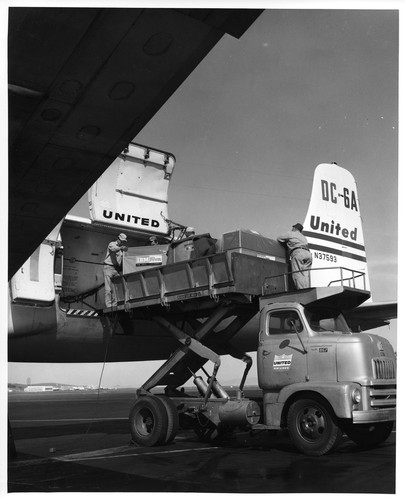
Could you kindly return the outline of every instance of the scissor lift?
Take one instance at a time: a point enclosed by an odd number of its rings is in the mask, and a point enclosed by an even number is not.
[[[216,426],[212,422],[212,415],[219,412],[212,410],[212,406],[224,403],[239,407],[242,412],[251,411],[252,401],[243,403],[240,395],[238,403],[231,402],[231,398],[217,382],[216,377],[221,361],[220,354],[226,352],[246,363],[240,386],[241,392],[252,361],[247,354],[236,349],[229,350],[229,341],[259,310],[259,298],[262,293],[262,283],[267,275],[281,275],[286,271],[286,264],[241,253],[227,251],[200,258],[166,265],[135,272],[112,279],[119,302],[116,307],[104,309],[104,313],[143,315],[156,322],[180,342],[180,346],[142,386],[137,392],[137,399],[130,415],[132,434],[137,443],[149,446],[170,441],[174,437],[178,423],[178,410],[176,396],[181,399],[184,395],[178,388],[192,377],[202,397],[195,399],[195,415],[199,414],[196,431],[203,436],[212,433]],[[194,374],[209,360],[215,365],[206,383]],[[166,395],[158,398],[152,395],[151,390],[157,386],[164,386]],[[253,420],[259,419],[259,410],[255,407]],[[229,317],[228,324],[218,330],[219,325]],[[173,430],[166,433],[167,426]],[[281,276],[280,287],[284,283]],[[190,415],[190,405],[187,410]]]

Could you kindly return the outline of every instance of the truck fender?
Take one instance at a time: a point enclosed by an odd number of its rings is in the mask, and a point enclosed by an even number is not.
[[[362,387],[358,384],[352,383],[324,382],[318,382],[315,384],[301,383],[297,384],[293,384],[284,388],[280,392],[278,402],[283,406],[283,418],[292,402],[302,397],[306,397],[312,394],[320,395],[330,404],[337,418],[352,418],[353,403],[352,398],[353,389]]]

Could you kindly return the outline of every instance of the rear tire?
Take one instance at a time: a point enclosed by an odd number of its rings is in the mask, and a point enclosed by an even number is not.
[[[154,396],[141,396],[136,401],[130,412],[129,418],[130,430],[133,441],[142,446],[154,446],[163,443],[166,439],[168,427],[168,413],[165,405],[162,400]]]
[[[337,420],[332,410],[327,403],[319,398],[313,397],[308,397],[294,402],[289,409],[287,417],[287,425],[291,440],[298,450],[308,455],[317,456],[323,455],[329,452],[337,446],[342,436],[342,432],[340,428],[337,424]]]
[[[372,448],[387,440],[391,433],[395,422],[389,421],[387,422],[381,422],[373,424],[349,424],[344,427],[344,430],[350,439],[363,448]]]
[[[166,444],[168,444],[173,441],[178,432],[179,428],[179,417],[176,405],[169,397],[165,396],[159,396],[159,400],[161,400],[165,407],[168,419],[167,430],[165,438],[163,442]]]

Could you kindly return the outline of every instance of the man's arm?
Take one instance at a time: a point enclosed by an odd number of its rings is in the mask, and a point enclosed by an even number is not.
[[[121,250],[121,247],[115,242],[110,242],[108,246],[108,250],[111,252],[115,252],[116,253]]]
[[[290,238],[290,234],[289,233],[285,233],[277,237],[278,242],[282,243],[283,244],[287,243]]]

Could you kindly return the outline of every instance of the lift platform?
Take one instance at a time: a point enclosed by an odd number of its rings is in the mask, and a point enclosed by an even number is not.
[[[141,271],[138,271],[112,279],[118,301],[117,307],[104,309],[105,313],[149,307],[158,305],[168,308],[172,305],[191,301],[196,310],[209,300],[217,303],[221,297],[237,302],[250,302],[262,294],[262,285],[266,277],[273,275],[280,275],[278,280],[280,288],[284,281],[283,275],[287,270],[287,264],[236,252],[227,251],[195,259],[182,261]]]

